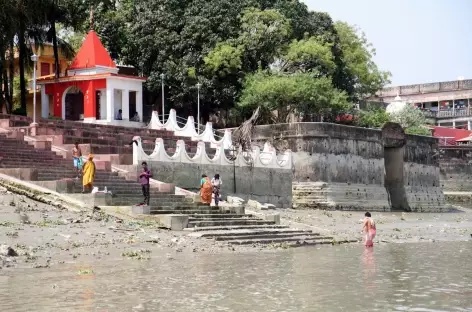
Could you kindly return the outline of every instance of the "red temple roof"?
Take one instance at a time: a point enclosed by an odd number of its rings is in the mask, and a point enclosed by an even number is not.
[[[95,32],[92,29],[88,34],[83,43],[72,63],[69,69],[79,69],[92,68],[98,66],[102,66],[107,67],[116,68],[116,64],[114,63],[109,54],[101,42],[101,41]]]
[[[433,126],[433,136],[440,139],[439,145],[456,145],[457,141],[468,137],[472,135],[472,131],[471,131],[464,129],[457,129],[437,126]]]

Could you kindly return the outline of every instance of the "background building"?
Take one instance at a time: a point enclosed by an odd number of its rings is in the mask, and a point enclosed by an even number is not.
[[[442,127],[459,128],[472,130],[472,110],[469,108],[472,103],[472,80],[459,79],[455,81],[450,81],[410,85],[398,86],[385,88],[379,92],[376,96],[372,97],[371,100],[389,103],[395,102],[395,98],[399,96],[401,100],[415,105],[424,111],[425,115],[434,120],[435,124]]]

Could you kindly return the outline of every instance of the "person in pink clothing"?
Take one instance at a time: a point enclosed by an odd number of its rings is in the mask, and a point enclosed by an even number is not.
[[[375,238],[376,234],[376,226],[374,221],[371,216],[370,212],[365,212],[365,217],[363,221],[363,231],[365,235],[365,246],[368,247],[373,247],[373,239]]]

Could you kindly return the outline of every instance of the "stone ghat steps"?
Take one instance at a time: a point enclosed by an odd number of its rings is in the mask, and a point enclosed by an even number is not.
[[[296,247],[296,245],[304,246],[322,244],[333,244],[333,237],[325,237],[307,236],[303,235],[303,236],[276,237],[254,236],[246,238],[235,239],[231,240],[226,240],[227,243],[235,245],[256,245],[279,244],[285,244],[289,247]]]
[[[188,236],[212,239],[235,245],[256,245],[283,244],[292,247],[312,245],[323,244],[333,244],[333,237],[326,236],[322,236],[318,233],[314,233],[310,230],[291,229],[285,226],[271,227],[244,227],[240,226],[231,228],[219,227],[213,227],[213,230],[203,229],[204,230],[199,229]]]
[[[192,215],[189,219],[188,227],[200,227],[219,226],[223,226],[246,225],[271,225],[276,223],[273,221],[269,221],[252,218],[248,218],[244,217],[240,218],[226,218],[222,219],[202,218],[197,218]]]
[[[336,210],[362,210],[389,211],[389,206],[388,195],[385,187],[381,185],[350,184],[344,183],[308,182],[294,182],[292,188],[292,207],[295,209],[313,209]]]
[[[211,226],[196,228],[187,228],[183,230],[193,232],[210,231],[226,231],[245,230],[250,229],[254,230],[265,229],[286,229],[290,228],[286,225],[268,224],[264,224],[266,225],[227,225]],[[195,234],[191,236],[199,236]]]
[[[150,214],[155,215],[176,214],[188,215],[203,214],[210,214],[214,213],[223,214],[219,211],[217,211],[206,209],[200,209],[176,207],[167,207],[167,210],[162,207],[160,207],[164,209],[155,210],[151,210],[154,208],[151,208]],[[225,213],[228,214],[232,214],[229,212]]]
[[[153,210],[153,211],[157,211],[159,207],[163,210],[172,210],[178,207],[182,210],[190,210],[196,207],[194,204],[186,202],[186,200],[180,199],[175,199],[169,198],[169,199],[153,197],[151,194],[149,203]],[[138,194],[131,196],[126,197],[119,194],[115,197],[114,195],[112,198],[112,202],[114,206],[130,206],[134,205],[143,201],[143,197],[142,194]]]

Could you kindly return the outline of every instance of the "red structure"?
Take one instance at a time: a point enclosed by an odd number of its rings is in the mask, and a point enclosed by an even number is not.
[[[471,136],[472,135],[472,131],[467,130],[463,129],[457,129],[444,127],[434,126],[433,129],[433,136],[439,139],[439,145],[446,146],[451,146],[456,145],[458,141],[462,140]]]
[[[53,116],[65,119],[84,120],[84,122],[94,122],[99,120],[103,123],[115,123],[115,117],[118,111],[122,109],[122,120],[127,121],[137,113],[142,119],[142,84],[146,79],[142,77],[119,75],[117,67],[94,31],[90,31],[75,58],[67,70],[66,75],[57,79],[53,77],[46,77],[38,79],[38,85],[42,85],[42,103],[48,103],[51,98],[53,102]],[[49,104],[42,104],[42,117],[46,118],[50,115]]]

